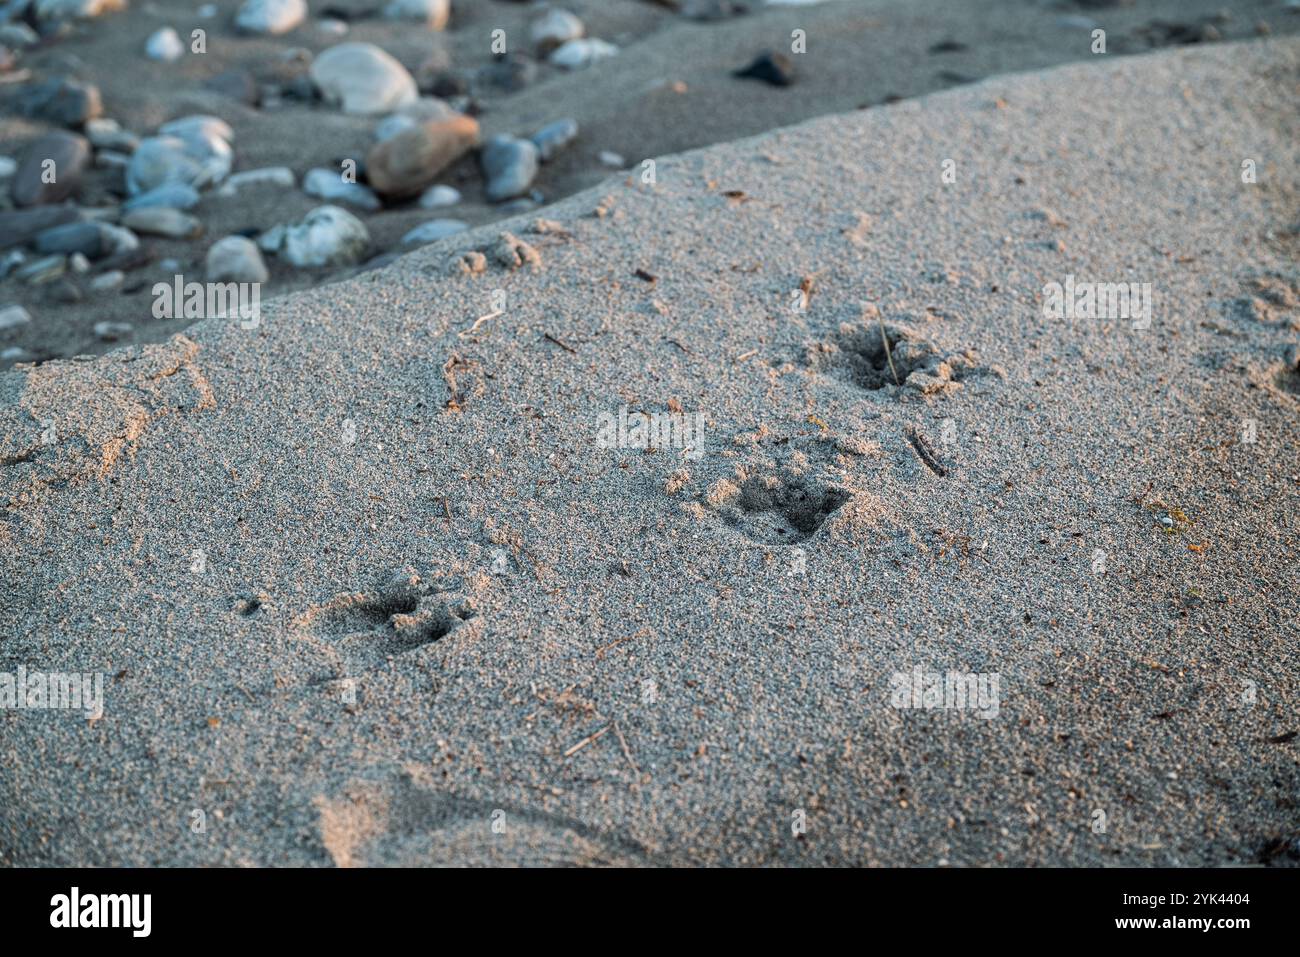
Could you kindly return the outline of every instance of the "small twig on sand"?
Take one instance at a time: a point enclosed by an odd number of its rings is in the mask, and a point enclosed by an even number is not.
[[[882,341],[890,369],[896,384],[901,386],[893,361],[889,341],[885,329],[882,316],[878,312],[877,317],[880,327]]]
[[[502,310],[497,310],[480,317],[475,320],[471,327],[458,333],[458,337],[465,337],[477,331],[481,324],[504,314]]]
[[[613,727],[612,723],[605,726],[598,731],[581,740],[564,752],[564,757],[568,758],[607,733]]]
[[[549,333],[544,333],[544,338],[568,352],[572,354],[577,354],[575,349],[570,346],[566,343],[553,336]]]
[[[640,772],[639,768],[633,758],[625,738],[617,723],[613,721],[612,726],[619,741],[624,755],[629,764],[635,773],[639,776]]]

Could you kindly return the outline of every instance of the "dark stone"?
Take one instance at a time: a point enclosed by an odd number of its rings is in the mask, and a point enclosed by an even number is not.
[[[21,207],[59,203],[73,194],[80,184],[82,174],[90,157],[89,143],[83,136],[57,130],[41,136],[28,145],[20,157],[17,170],[10,184],[10,195],[15,205]],[[45,160],[53,160],[53,182],[44,182]]]
[[[83,218],[83,214],[73,205],[67,204],[55,206],[40,206],[28,209],[12,210],[0,212],[0,249],[25,244],[41,233],[55,226],[75,222]]]
[[[105,242],[104,232],[100,223],[92,221],[84,221],[59,225],[46,230],[37,235],[34,246],[39,253],[61,253],[68,254],[79,252],[91,259],[99,258],[108,251]]]
[[[98,87],[69,78],[54,78],[31,86],[22,93],[19,102],[19,109],[27,116],[70,127],[80,127],[87,120],[100,116],[102,112],[102,103]]]
[[[521,53],[512,53],[498,56],[491,64],[483,68],[482,77],[483,81],[506,92],[517,92],[532,83],[537,73],[537,65],[533,60]]]
[[[51,298],[55,301],[64,304],[72,304],[80,302],[84,299],[84,295],[75,282],[65,278],[57,281],[50,291]]]
[[[433,95],[445,99],[466,95],[469,90],[468,84],[460,74],[450,71],[446,71],[435,75],[427,91]]]
[[[794,69],[792,61],[781,53],[769,50],[762,53],[748,66],[734,73],[735,77],[761,80],[775,86],[788,86],[794,81]]]

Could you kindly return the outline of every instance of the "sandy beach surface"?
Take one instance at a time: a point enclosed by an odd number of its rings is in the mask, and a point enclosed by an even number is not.
[[[715,136],[657,121],[654,177],[575,164],[555,175],[559,202],[474,227],[347,280],[266,300],[255,328],[212,318],[155,343],[0,372],[0,670],[105,674],[102,716],[0,708],[0,862],[9,865],[1287,865],[1299,860],[1297,499],[1300,492],[1300,302],[1297,105],[1300,41],[1279,35],[1047,66],[1026,56],[971,53],[976,81],[944,89],[917,70],[896,88],[903,101],[858,110],[851,87],[791,114],[719,113]],[[1046,316],[1049,285],[1149,283],[1150,319]],[[635,113],[616,111],[577,75],[571,101],[595,149],[637,151]],[[974,676],[988,698],[964,710],[930,706],[897,688],[951,672]],[[690,443],[641,446],[618,425],[646,412],[696,424]],[[544,87],[522,93],[492,121],[516,131],[550,118]],[[710,83],[688,55],[678,62],[690,90]],[[620,16],[661,17],[651,4],[616,4]],[[663,57],[669,41],[618,57]],[[843,4],[797,13],[830,18]]]

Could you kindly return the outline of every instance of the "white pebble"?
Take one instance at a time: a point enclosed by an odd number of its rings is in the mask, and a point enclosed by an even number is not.
[[[164,27],[153,33],[146,42],[146,55],[151,59],[166,62],[172,62],[184,56],[185,47],[176,30],[170,27]]]
[[[0,330],[17,327],[31,322],[31,316],[26,309],[19,305],[10,305],[0,309]]]
[[[457,205],[462,201],[462,194],[453,187],[438,184],[428,188],[421,196],[418,205],[423,208],[436,208]]]

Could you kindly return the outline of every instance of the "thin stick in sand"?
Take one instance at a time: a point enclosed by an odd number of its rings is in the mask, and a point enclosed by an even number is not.
[[[882,341],[890,369],[896,384],[901,386],[892,358],[890,346],[883,322],[883,318],[878,313],[877,317],[881,332]]]
[[[608,724],[603,728],[581,740],[564,752],[564,757],[568,758],[607,733],[614,725]]]

